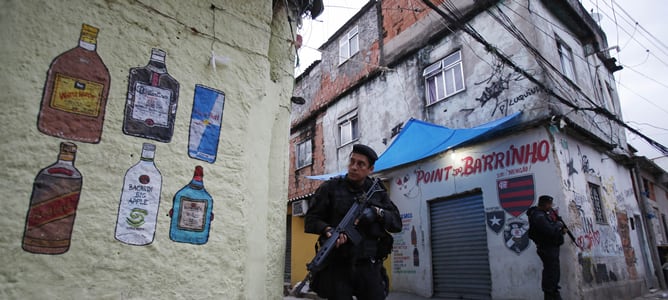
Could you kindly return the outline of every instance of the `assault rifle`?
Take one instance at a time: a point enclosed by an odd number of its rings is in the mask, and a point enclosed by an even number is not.
[[[354,203],[340,222],[334,229],[330,231],[331,235],[321,246],[318,250],[314,258],[307,265],[308,273],[304,279],[295,289],[294,293],[299,297],[303,295],[302,290],[307,280],[309,280],[312,273],[318,272],[324,268],[326,260],[332,251],[336,246],[336,242],[341,233],[345,233],[351,242],[356,245],[361,241],[362,237],[356,227],[359,220],[364,211],[369,205],[371,197],[377,192],[385,190],[379,178],[373,178],[373,184],[365,194],[364,198],[360,197],[356,197]]]
[[[553,212],[556,216],[558,221],[559,221],[563,224],[563,228],[566,229],[566,232],[572,241],[578,248],[582,249],[581,244],[580,246],[573,234],[567,226],[563,219],[558,214],[556,211],[552,210],[552,214]]]

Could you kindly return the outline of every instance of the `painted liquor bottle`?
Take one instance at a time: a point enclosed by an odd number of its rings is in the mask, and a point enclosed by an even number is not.
[[[179,93],[179,83],[167,71],[165,62],[166,52],[153,47],[149,63],[144,67],[131,68],[129,73],[128,88],[123,125],[123,132],[128,135],[146,138],[166,143],[170,142],[173,134]]]
[[[124,243],[132,245],[146,245],[152,243],[154,239],[161,193],[162,179],[161,173],[154,164],[156,145],[144,142],[142,149],[141,157],[139,162],[127,170],[125,175],[121,197],[119,205],[118,214],[115,232],[115,238]]]
[[[56,57],[52,62],[48,71],[38,118],[38,129],[42,132],[49,135],[62,138],[90,143],[98,143],[101,137],[110,82],[109,72],[96,50],[99,29],[83,23],[78,47],[69,50]]]
[[[74,167],[74,163],[77,147],[74,143],[68,142],[61,143],[57,162],[41,170],[35,178],[27,216],[22,244],[22,248],[26,251],[41,254],[59,254],[67,252],[70,246],[71,236],[83,181],[81,173]]]
[[[177,192],[173,200],[173,206],[169,214],[171,216],[170,235],[170,239],[177,242],[196,244],[205,244],[208,240],[211,222],[213,219],[213,200],[209,193],[205,190],[203,182],[203,168],[200,166],[196,166],[193,178],[190,183]]]

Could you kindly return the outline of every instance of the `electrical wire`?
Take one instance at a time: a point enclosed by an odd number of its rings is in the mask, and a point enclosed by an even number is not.
[[[554,97],[562,103],[575,110],[586,110],[601,114],[610,120],[622,126],[630,131],[643,137],[646,141],[666,155],[668,155],[668,148],[641,133],[636,129],[631,127],[609,111],[600,107],[586,108],[579,107],[569,101],[546,86],[540,81],[519,66],[506,55],[483,38],[480,34],[473,30],[470,30],[470,24],[463,26],[456,21],[452,16],[444,12],[429,0],[422,0],[423,2],[448,22],[460,26],[464,32],[480,43],[491,53],[496,56],[505,64],[524,76],[532,82],[542,88],[550,95]],[[586,98],[589,98],[585,95],[582,95]]]
[[[625,33],[630,36],[631,39],[637,43],[637,44],[645,49],[649,49],[634,36],[628,31],[623,27],[618,24],[616,25],[617,27],[618,35],[619,37],[619,29]],[[657,56],[652,52],[650,52],[650,56],[651,55],[664,65],[668,67],[668,63],[663,59]],[[612,17],[605,12],[603,11],[600,12],[605,15],[609,18],[611,18]],[[659,48],[662,52],[668,55],[668,53],[664,52],[664,50]],[[620,60],[621,63],[621,57],[619,60]]]
[[[618,83],[619,85],[635,95],[644,100],[655,107],[656,108],[668,114],[668,110],[658,105],[645,97],[637,92],[631,89],[625,85],[621,83]]]
[[[628,68],[632,71],[650,80],[655,82],[660,85],[665,87],[668,88],[668,85],[665,84],[660,82],[655,79],[640,72],[634,69],[630,66],[622,65],[627,68]],[[500,3],[504,6],[515,13],[517,15],[521,17],[526,21],[528,21],[528,20],[508,6],[503,3]],[[546,34],[548,37],[552,38],[551,35],[547,34],[546,32],[542,30],[538,27],[535,28],[537,28],[542,32]],[[648,54],[645,59],[641,64],[645,62],[649,56],[649,50],[647,50]],[[583,58],[579,56],[576,56],[579,58],[583,60],[588,64],[589,62]],[[538,14],[535,15],[537,15],[547,21],[548,20]],[[521,7],[527,8],[525,7],[518,3]],[[554,23],[550,22],[551,24],[555,25]],[[652,104],[656,106],[653,102]],[[604,97],[603,95],[600,96]],[[598,72],[597,75],[598,77]]]

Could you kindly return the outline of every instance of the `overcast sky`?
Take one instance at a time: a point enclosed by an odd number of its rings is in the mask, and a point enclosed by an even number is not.
[[[623,120],[643,134],[668,147],[668,82],[668,0],[658,0],[626,1],[621,0],[580,0],[584,7],[589,11],[593,10],[600,19],[600,25],[606,33],[609,46],[619,46],[620,52],[613,50],[609,53],[625,68],[615,73],[617,89],[621,102]],[[303,37],[303,46],[299,51],[299,65],[295,70],[296,76],[305,69],[314,61],[321,58],[317,49],[368,1],[358,0],[324,0],[325,10],[316,20],[305,19],[299,32]],[[627,131],[627,141],[638,150],[638,155],[654,158],[661,156],[660,152],[656,150],[640,137]],[[421,0],[413,0],[418,5],[423,5]]]

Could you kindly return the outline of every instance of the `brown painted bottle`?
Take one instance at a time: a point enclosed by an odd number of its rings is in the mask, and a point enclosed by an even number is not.
[[[128,135],[141,137],[163,142],[170,142],[173,134],[178,101],[179,87],[178,81],[168,74],[165,63],[166,52],[160,49],[153,48],[148,65],[143,67],[131,68],[129,73],[128,88],[123,126],[123,132]]]
[[[42,132],[49,135],[62,138],[90,143],[98,143],[101,137],[110,82],[110,76],[107,68],[96,51],[97,37],[99,29],[83,23],[78,47],[69,50],[56,57],[52,62],[47,74],[38,121],[38,129]]]
[[[80,172],[74,167],[74,163],[77,147],[73,142],[62,142],[60,146],[60,151],[57,162],[41,170],[36,177],[34,181],[29,210],[27,215],[22,246],[25,251],[42,254],[61,254],[69,250],[72,231],[83,180]]]

